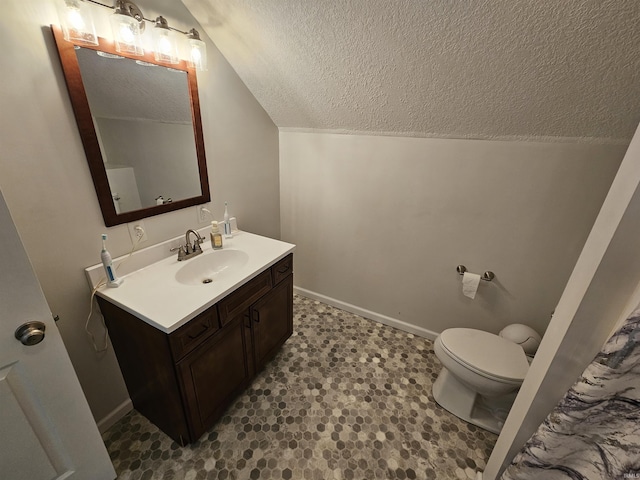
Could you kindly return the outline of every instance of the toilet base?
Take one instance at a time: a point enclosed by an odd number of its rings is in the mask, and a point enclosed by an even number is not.
[[[442,407],[459,418],[488,431],[499,434],[518,391],[496,397],[486,397],[479,395],[462,383],[444,367],[433,385],[433,396],[437,403]]]

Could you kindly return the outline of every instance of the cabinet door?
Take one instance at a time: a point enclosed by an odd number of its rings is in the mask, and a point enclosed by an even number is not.
[[[232,319],[226,326],[188,355],[177,365],[183,388],[183,394],[192,432],[192,441],[196,440],[220,417],[235,395],[247,386],[250,380],[249,358],[244,332],[244,316],[241,314]]]
[[[253,330],[253,339],[256,367],[258,371],[277,352],[279,348],[291,335],[293,331],[293,275],[289,276],[274,288],[251,307],[250,314]]]

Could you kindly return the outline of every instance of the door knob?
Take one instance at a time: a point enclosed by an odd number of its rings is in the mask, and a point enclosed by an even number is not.
[[[36,321],[28,322],[22,325],[16,329],[15,334],[16,339],[20,340],[22,344],[29,346],[34,345],[40,343],[44,339],[45,333],[45,326],[42,322]]]

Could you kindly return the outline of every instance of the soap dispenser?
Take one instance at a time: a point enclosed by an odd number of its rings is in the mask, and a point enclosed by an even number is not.
[[[211,223],[211,230],[210,234],[212,247],[214,249],[223,249],[223,242],[221,233],[219,232],[218,223],[219,222],[213,221]]]

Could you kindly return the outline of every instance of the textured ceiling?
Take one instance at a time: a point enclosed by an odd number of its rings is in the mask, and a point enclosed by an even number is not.
[[[319,0],[182,0],[274,121],[278,127],[375,132],[432,136],[488,138],[568,137],[630,139],[640,119],[640,0]]]
[[[92,114],[95,117],[135,119],[144,119],[172,123],[190,124],[193,120],[186,73],[162,66],[146,64],[138,64],[135,60],[123,58],[108,58],[97,55],[93,49],[79,48],[76,53],[81,70],[83,83],[90,103]]]

